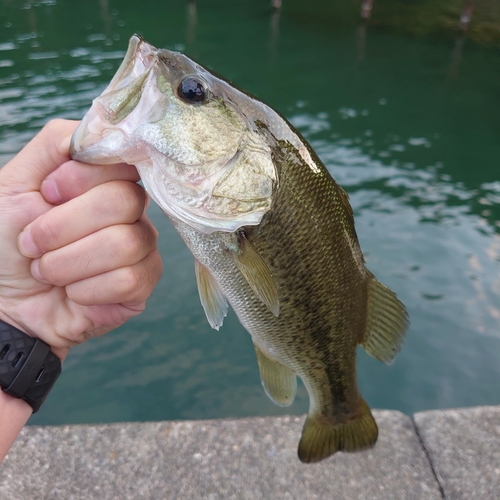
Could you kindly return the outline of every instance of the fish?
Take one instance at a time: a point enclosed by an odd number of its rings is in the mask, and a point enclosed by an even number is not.
[[[107,88],[96,98],[71,139],[71,158],[90,164],[128,163],[136,166],[148,195],[161,207],[194,256],[195,274],[201,303],[212,328],[219,330],[230,305],[253,340],[263,388],[271,400],[282,407],[292,405],[300,376],[309,396],[309,408],[298,447],[298,457],[304,463],[318,462],[339,451],[350,452],[372,447],[378,439],[378,428],[369,407],[359,392],[356,373],[356,348],[360,344],[368,354],[387,364],[391,364],[402,345],[409,323],[407,310],[392,291],[380,283],[366,267],[355,229],[353,212],[347,196],[303,137],[283,116],[261,101],[181,53],[154,47],[137,35],[131,37],[125,58]]]

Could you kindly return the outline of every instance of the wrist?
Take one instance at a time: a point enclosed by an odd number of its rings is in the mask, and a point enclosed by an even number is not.
[[[21,430],[28,420],[32,413],[32,409],[29,404],[22,400],[13,398],[0,390],[0,464]]]
[[[15,316],[11,315],[0,309],[0,322],[4,322],[16,328],[27,335],[35,339],[39,339],[49,345],[51,351],[60,359],[61,363],[64,361],[69,351],[69,347],[55,347],[45,340],[48,336],[46,331],[44,335],[38,335],[39,332],[28,325],[34,321],[28,321],[26,322],[18,320]],[[41,325],[39,323],[39,328]]]
[[[34,337],[35,336],[30,333],[30,329],[24,324],[18,321],[12,316],[8,314],[1,310],[0,311],[0,321],[2,321],[8,324],[13,326],[19,330],[32,337]]]

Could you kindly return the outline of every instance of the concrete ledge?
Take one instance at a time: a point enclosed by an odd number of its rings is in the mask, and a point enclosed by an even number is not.
[[[380,427],[379,441],[374,449],[354,454],[338,454],[320,464],[304,465],[297,459],[296,450],[304,417],[274,417],[228,420],[142,423],[25,428],[0,469],[0,497],[11,500],[64,498],[69,499],[300,499],[409,500],[474,498],[479,499],[500,498],[500,408],[474,408],[420,413],[414,419],[395,411],[375,411],[374,415]]]
[[[474,408],[417,413],[414,417],[419,433],[439,481],[447,498],[455,500],[500,500],[500,407],[479,407]]]

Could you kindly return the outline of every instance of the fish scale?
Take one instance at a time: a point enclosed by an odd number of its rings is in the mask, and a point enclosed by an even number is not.
[[[409,323],[404,305],[366,269],[354,227],[354,218],[347,196],[304,139],[282,116],[256,99],[183,55],[153,47],[136,35],[131,39],[125,59],[108,88],[96,99],[74,135],[71,146],[73,159],[99,164],[121,161],[135,164],[150,195],[160,205],[195,257],[195,270],[201,302],[212,328],[220,329],[229,303],[253,340],[264,390],[275,403],[286,406],[294,402],[297,375],[302,379],[310,397],[310,406],[297,453],[303,462],[317,462],[339,451],[354,451],[375,445],[379,431],[369,408],[359,393],[356,376],[356,347],[360,343],[369,354],[386,363],[391,363],[401,347]]]
[[[174,225],[196,258],[210,270],[241,322],[257,344],[277,361],[291,369],[304,380],[312,401],[312,407],[318,409],[321,416],[342,422],[358,410],[360,400],[355,377],[355,349],[365,330],[367,277],[361,273],[350,248],[357,246],[357,240],[350,242],[342,241],[331,248],[336,237],[348,223],[339,188],[318,159],[319,174],[311,170],[290,143],[278,143],[274,151],[280,182],[272,208],[258,227],[244,227],[248,241],[268,264],[277,285],[280,298],[280,314],[276,318],[255,295],[242,276],[227,247],[231,246],[227,233],[202,234],[181,223],[173,221]]]

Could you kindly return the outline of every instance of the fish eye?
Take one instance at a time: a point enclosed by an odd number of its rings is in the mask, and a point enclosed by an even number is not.
[[[203,83],[199,80],[195,78],[190,76],[181,81],[178,88],[178,94],[181,99],[188,103],[200,103],[206,100],[207,96],[207,93]]]

